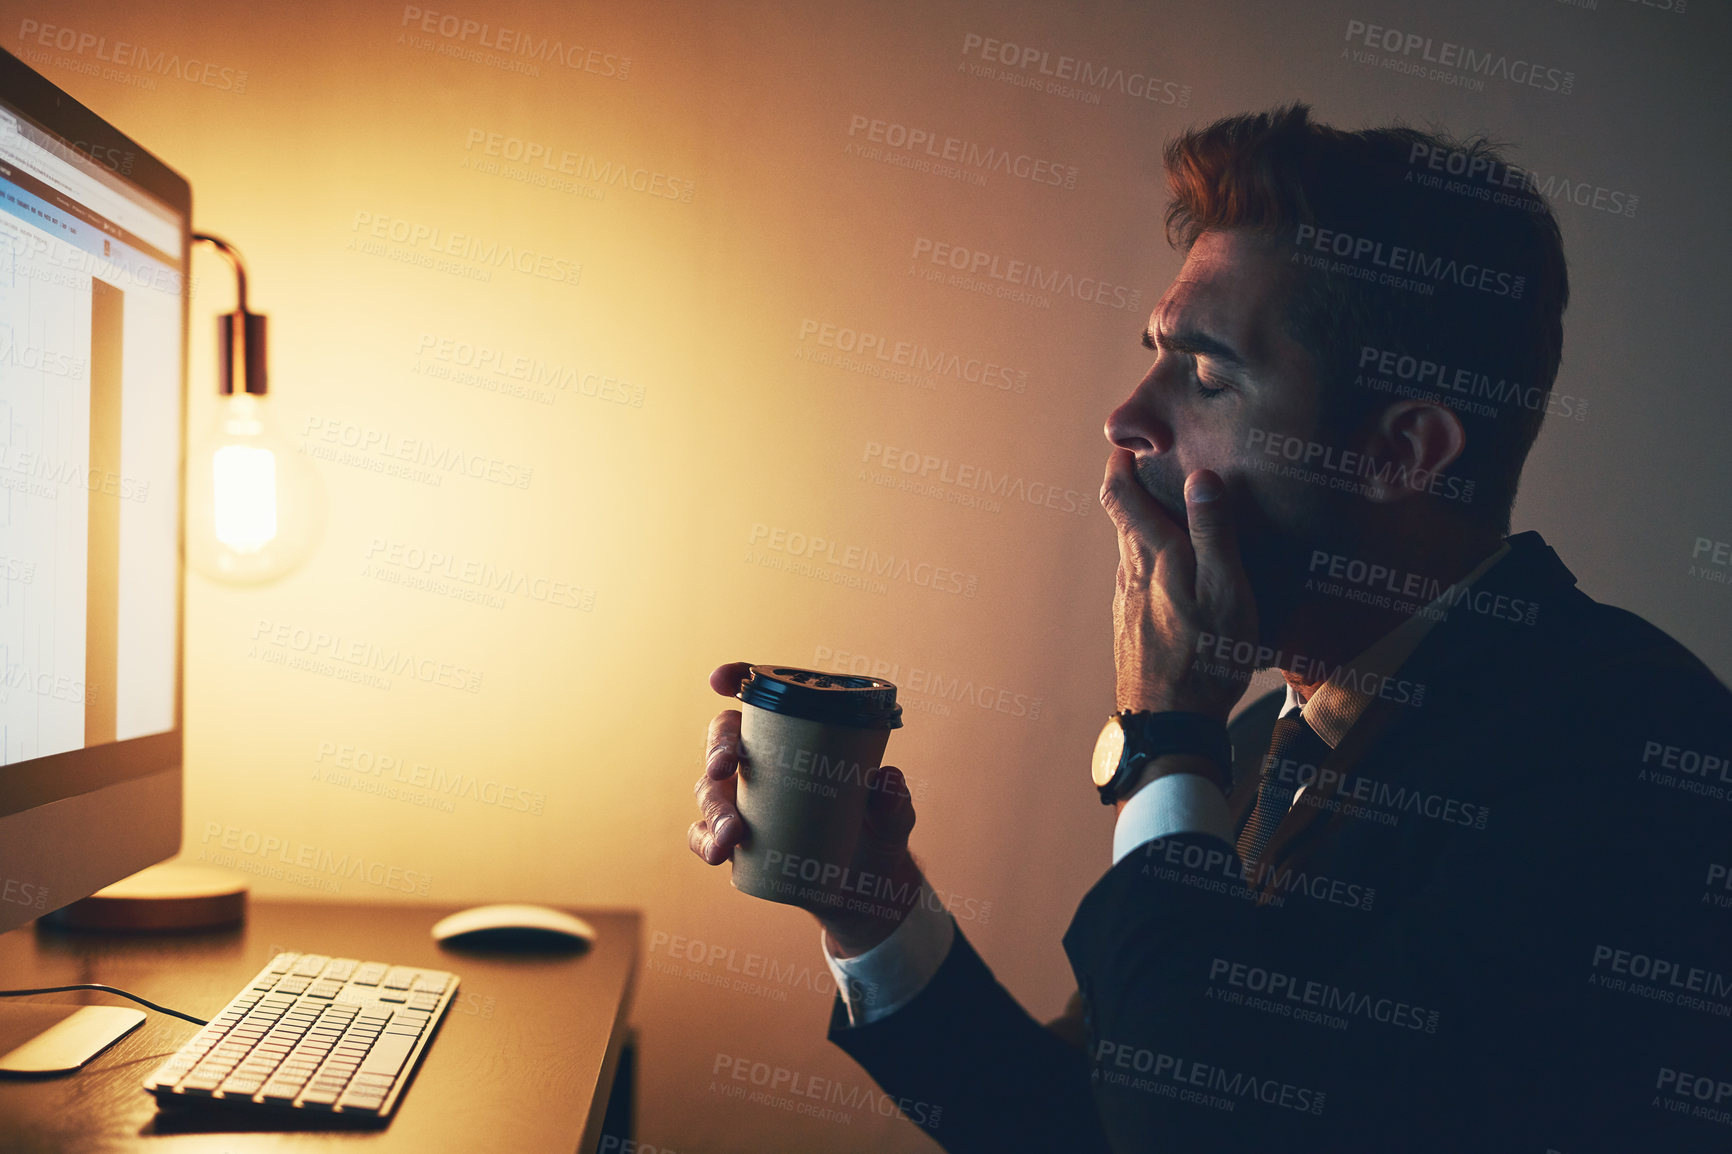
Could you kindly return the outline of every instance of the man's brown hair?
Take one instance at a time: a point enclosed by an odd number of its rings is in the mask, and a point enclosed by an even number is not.
[[[1290,270],[1287,329],[1312,355],[1322,391],[1319,433],[1346,438],[1383,407],[1408,395],[1434,400],[1454,410],[1468,436],[1462,455],[1446,472],[1476,482],[1471,502],[1460,510],[1470,520],[1506,533],[1521,469],[1544,419],[1562,351],[1562,315],[1568,299],[1567,271],[1557,222],[1527,173],[1508,165],[1496,146],[1482,138],[1463,141],[1402,126],[1348,132],[1313,122],[1304,103],[1264,113],[1233,116],[1182,134],[1168,144],[1164,158],[1171,195],[1166,217],[1167,240],[1186,252],[1204,231],[1237,229],[1263,234]]]

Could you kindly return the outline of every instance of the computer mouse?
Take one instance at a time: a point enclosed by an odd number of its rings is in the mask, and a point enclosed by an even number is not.
[[[573,951],[586,948],[596,939],[596,930],[582,919],[559,910],[533,904],[493,904],[465,909],[442,918],[432,928],[432,937],[442,945],[467,949],[490,950]]]

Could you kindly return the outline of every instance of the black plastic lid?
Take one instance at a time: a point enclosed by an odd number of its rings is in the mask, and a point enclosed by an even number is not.
[[[862,728],[900,728],[902,708],[895,703],[896,685],[883,679],[776,666],[754,665],[737,695],[739,700],[768,711],[823,723]]]

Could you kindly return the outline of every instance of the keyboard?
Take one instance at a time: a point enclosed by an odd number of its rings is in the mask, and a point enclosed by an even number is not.
[[[277,955],[218,1015],[143,1083],[161,1105],[218,1101],[240,1109],[298,1110],[383,1122],[392,1114],[417,1063],[454,998],[459,978],[446,971],[286,951]]]

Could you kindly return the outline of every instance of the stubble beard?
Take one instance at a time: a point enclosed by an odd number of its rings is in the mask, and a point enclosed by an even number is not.
[[[1226,501],[1233,520],[1241,558],[1258,612],[1257,644],[1272,650],[1282,649],[1298,633],[1311,557],[1316,550],[1354,555],[1357,538],[1352,511],[1339,494],[1312,486],[1297,485],[1285,495],[1289,498],[1278,517],[1267,510],[1240,478],[1227,479]],[[1153,461],[1137,461],[1137,480],[1182,531],[1189,532],[1181,477],[1175,481]]]

